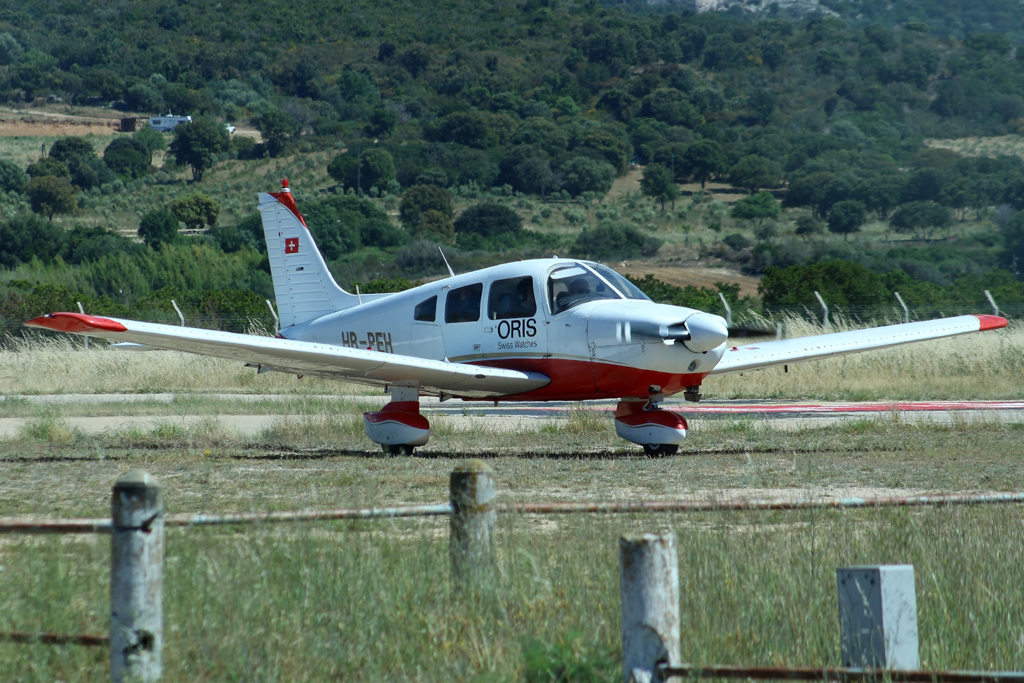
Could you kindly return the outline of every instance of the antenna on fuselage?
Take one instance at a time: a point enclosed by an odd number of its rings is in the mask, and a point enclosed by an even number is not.
[[[456,277],[444,254],[440,246],[438,248],[444,262],[446,266],[451,277]]]

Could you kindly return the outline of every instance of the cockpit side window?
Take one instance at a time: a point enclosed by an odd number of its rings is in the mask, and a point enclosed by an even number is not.
[[[471,285],[451,290],[448,294],[446,299],[445,322],[450,323],[472,322],[479,320],[483,286],[481,282]]]
[[[617,299],[622,298],[608,284],[591,271],[578,264],[556,268],[550,275],[548,281],[548,296],[552,313],[556,314],[586,302],[603,299]]]
[[[436,317],[437,296],[435,295],[417,305],[414,311],[414,321],[434,322]]]
[[[527,276],[494,281],[490,287],[488,301],[488,319],[497,320],[532,317],[536,314],[537,309],[532,276]]]

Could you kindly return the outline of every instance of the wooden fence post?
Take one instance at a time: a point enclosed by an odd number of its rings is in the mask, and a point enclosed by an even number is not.
[[[110,672],[112,682],[139,681],[147,683],[159,680],[162,672],[162,647],[163,631],[162,590],[164,552],[164,513],[161,487],[147,472],[133,470],[120,478],[114,485],[112,495],[112,518],[110,656]]]
[[[625,683],[649,683],[666,680],[659,667],[679,665],[680,657],[679,574],[675,534],[666,533],[661,535],[647,534],[619,539],[622,616],[623,679]]]
[[[450,475],[450,501],[453,511],[450,520],[450,550],[453,578],[458,582],[489,580],[493,577],[495,561],[494,533],[498,514],[493,502],[496,494],[492,468],[487,463],[475,459],[462,462]]]

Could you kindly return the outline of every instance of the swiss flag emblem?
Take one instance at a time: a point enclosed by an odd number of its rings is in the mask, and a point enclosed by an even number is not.
[[[285,243],[285,254],[293,254],[298,253],[299,249],[299,238],[286,238]]]

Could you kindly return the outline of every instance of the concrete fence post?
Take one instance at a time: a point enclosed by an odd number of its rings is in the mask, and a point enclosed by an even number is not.
[[[647,534],[635,537],[624,537],[619,540],[622,625],[623,678],[625,683],[651,683],[665,680],[661,670],[662,666],[676,666],[680,664],[679,576],[676,537],[671,532],[659,535]]]
[[[495,547],[494,534],[498,512],[493,504],[496,493],[492,468],[481,460],[473,459],[460,464],[450,475],[450,501],[453,511],[450,521],[450,550],[453,578],[457,583],[492,578],[495,562]]]
[[[920,666],[914,570],[912,565],[840,567],[837,571],[841,636],[841,661],[845,668],[881,668],[893,670],[918,670]]]
[[[162,603],[164,549],[164,513],[161,487],[147,472],[134,470],[121,477],[114,485],[112,495],[112,518],[110,656],[111,680],[115,683],[130,681],[152,682],[160,679],[162,671],[163,612]]]

